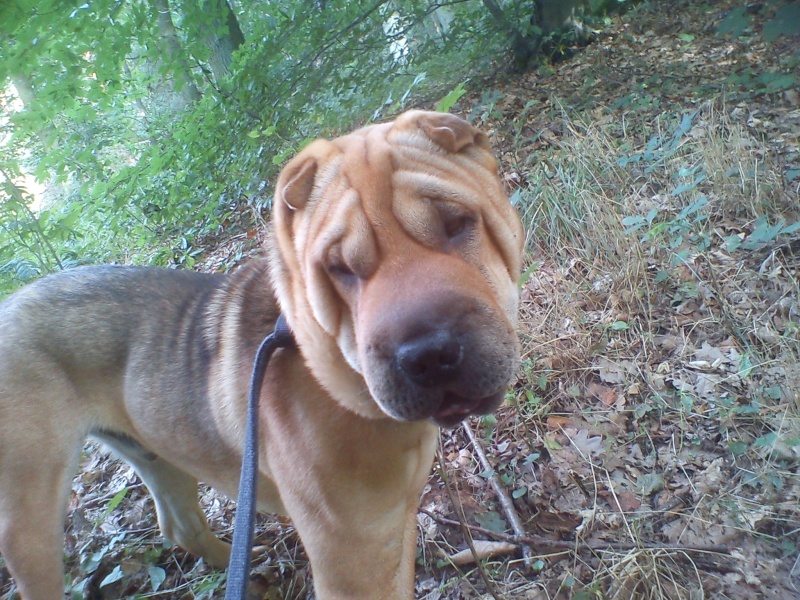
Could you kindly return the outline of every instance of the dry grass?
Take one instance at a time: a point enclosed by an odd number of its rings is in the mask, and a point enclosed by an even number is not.
[[[534,166],[506,165],[528,184],[519,195],[528,233],[530,276],[523,290],[522,325],[524,361],[512,403],[484,433],[510,491],[526,485],[529,491],[514,504],[532,529],[550,539],[574,540],[573,551],[544,552],[539,574],[517,560],[484,564],[502,598],[586,598],[677,599],[760,597],[759,584],[780,581],[775,598],[794,589],[786,571],[798,554],[800,476],[800,363],[798,257],[790,252],[798,234],[761,236],[761,222],[798,221],[798,199],[784,183],[782,167],[765,141],[756,139],[721,100],[703,104],[689,122],[680,114],[659,114],[648,120],[583,119],[561,110],[560,137],[546,152],[538,151]],[[452,478],[463,482],[461,501],[474,505],[473,518],[493,505],[493,496],[482,487],[476,466],[461,453],[448,463]],[[424,598],[490,597],[441,585]],[[452,456],[469,445],[457,434],[451,437]],[[460,573],[454,581],[470,580],[486,594],[475,574]],[[542,456],[526,464],[524,457],[536,451]],[[459,534],[446,533],[459,546]]]

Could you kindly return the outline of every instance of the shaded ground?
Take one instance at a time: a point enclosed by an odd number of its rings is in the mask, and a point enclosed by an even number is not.
[[[737,1],[705,2],[665,2],[643,7],[609,24],[589,47],[560,65],[492,84],[460,102],[456,111],[490,131],[505,180],[529,227],[530,267],[522,291],[523,364],[508,403],[493,417],[469,424],[475,439],[463,428],[442,435],[442,458],[421,499],[418,598],[800,598],[800,289],[800,231],[792,225],[800,220],[800,58],[797,37],[765,42],[759,32],[771,15],[769,6],[753,5],[749,28],[737,39],[716,34]],[[132,470],[91,451],[73,487],[66,549],[69,573],[88,598],[217,598],[223,575],[163,541],[157,532],[152,501]],[[302,548],[290,523],[261,515],[257,540],[271,547],[258,562],[255,584],[264,598],[309,598],[310,578]],[[209,491],[202,498],[215,529],[229,536],[233,504]],[[482,566],[452,564],[456,552],[466,549],[465,524],[475,540],[506,543],[488,547]],[[235,261],[255,248],[253,236],[242,234],[221,244],[208,263]],[[0,598],[14,597],[5,572],[0,569]],[[512,530],[513,517],[521,520],[525,540]],[[533,558],[522,559],[525,542]]]

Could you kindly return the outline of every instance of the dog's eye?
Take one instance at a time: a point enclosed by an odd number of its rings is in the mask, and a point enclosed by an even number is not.
[[[335,244],[328,249],[323,264],[324,269],[335,285],[341,288],[350,288],[358,282],[359,277],[351,267],[345,260],[343,250],[340,244]]]
[[[341,279],[354,278],[356,277],[355,273],[348,267],[343,263],[337,262],[326,265],[325,269],[328,274],[337,279]]]
[[[452,218],[448,218],[443,220],[446,236],[451,239],[455,238],[464,233],[472,221],[469,217],[463,215]]]
[[[324,266],[326,272],[336,283],[347,286],[352,285],[357,280],[357,276],[351,268],[347,265],[342,256],[340,247],[334,247],[329,253]]]
[[[446,204],[442,204],[437,207],[439,212],[445,236],[452,242],[456,242],[471,231],[475,222],[475,218],[470,214],[465,212],[459,208]]]

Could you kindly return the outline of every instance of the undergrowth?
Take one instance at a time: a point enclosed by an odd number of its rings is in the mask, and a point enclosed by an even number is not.
[[[590,517],[606,529],[615,529],[635,547],[626,552],[606,552],[585,563],[578,561],[562,581],[577,598],[696,598],[703,585],[707,557],[681,551],[681,545],[713,541],[746,545],[741,535],[768,542],[779,555],[797,555],[797,518],[781,506],[800,491],[797,467],[800,457],[800,340],[797,324],[800,313],[796,247],[800,222],[797,200],[784,184],[784,171],[767,146],[732,119],[722,99],[681,114],[662,113],[649,121],[584,120],[562,110],[561,139],[531,161],[527,183],[517,194],[527,226],[531,271],[523,295],[524,363],[514,401],[519,415],[517,439],[546,438],[553,426],[580,428],[602,421],[623,424],[616,436],[604,432],[604,456],[580,455],[594,481],[580,486],[619,494],[623,475],[609,455],[624,447],[642,454],[654,472],[634,474],[633,487],[642,499],[673,508],[666,516],[636,503],[636,510],[618,512],[614,524],[595,503]],[[652,541],[676,541],[673,549],[647,548]],[[687,502],[694,507],[691,515],[678,510]],[[586,512],[576,509],[586,530]],[[705,458],[686,470],[699,455]]]

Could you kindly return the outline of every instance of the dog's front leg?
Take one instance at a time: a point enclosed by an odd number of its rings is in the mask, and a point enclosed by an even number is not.
[[[429,423],[401,423],[396,421],[363,419],[343,409],[321,391],[311,396],[306,388],[303,395],[292,397],[262,413],[268,463],[284,504],[300,535],[310,559],[317,596],[320,600],[346,599],[392,600],[413,598],[416,548],[416,513],[421,491],[431,466],[436,441],[436,428]]]
[[[271,461],[283,501],[303,541],[311,562],[317,596],[321,600],[343,599],[408,600],[413,597],[414,568],[416,553],[416,516],[420,493],[431,465],[435,436],[434,428],[367,421],[352,429],[341,423],[336,440],[304,439],[305,449],[294,446],[294,457],[286,457],[285,468]],[[406,435],[398,435],[397,429],[408,428]],[[302,464],[292,463],[301,457]]]

